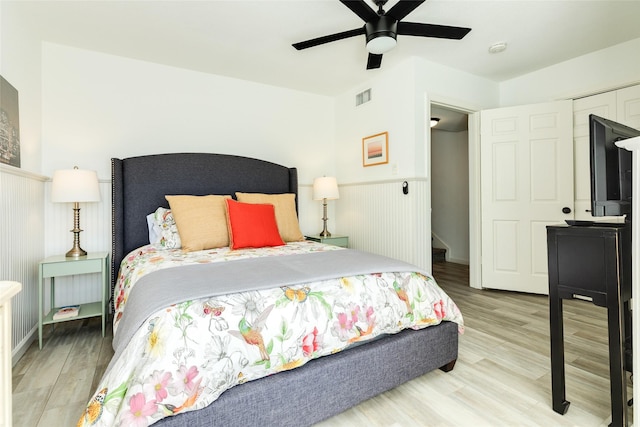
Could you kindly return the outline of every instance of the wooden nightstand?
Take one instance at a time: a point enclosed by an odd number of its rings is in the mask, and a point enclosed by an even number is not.
[[[79,258],[67,258],[63,255],[49,257],[39,262],[39,320],[38,329],[40,350],[42,346],[42,333],[43,325],[98,316],[102,316],[102,336],[105,336],[107,312],[106,310],[108,298],[109,280],[109,254],[105,252],[95,252]],[[79,315],[75,317],[53,320],[53,314],[59,309],[55,305],[55,277],[84,274],[101,273],[102,277],[101,301],[80,305]],[[45,278],[50,278],[51,302],[52,310],[44,316],[44,282]]]
[[[334,235],[327,237],[322,237],[318,235],[314,235],[312,236],[305,236],[307,240],[338,246],[346,248],[348,247],[348,236]]]

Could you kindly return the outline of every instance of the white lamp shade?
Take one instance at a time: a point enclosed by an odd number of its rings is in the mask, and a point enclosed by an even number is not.
[[[91,170],[81,170],[77,169],[63,170],[55,171],[52,180],[51,202],[100,202],[100,192],[97,173]]]
[[[319,177],[314,180],[313,189],[313,200],[332,199],[339,199],[339,192],[337,182],[335,177]]]

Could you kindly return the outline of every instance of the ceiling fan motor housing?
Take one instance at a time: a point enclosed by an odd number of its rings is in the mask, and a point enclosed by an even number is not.
[[[396,19],[389,17],[385,15],[381,15],[377,20],[366,22],[365,27],[366,41],[367,43],[374,39],[378,37],[384,36],[389,37],[396,39],[398,22]]]

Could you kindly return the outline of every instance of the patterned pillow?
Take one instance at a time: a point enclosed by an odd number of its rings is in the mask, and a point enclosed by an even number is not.
[[[229,245],[225,205],[224,200],[231,196],[211,195],[202,196],[180,195],[166,195],[164,199],[168,201],[180,235],[182,249],[187,252],[224,247]]]
[[[181,241],[173,215],[171,210],[161,207],[160,207],[153,213],[148,215],[147,220],[149,231],[149,240],[151,244],[156,244],[165,249],[181,248]]]

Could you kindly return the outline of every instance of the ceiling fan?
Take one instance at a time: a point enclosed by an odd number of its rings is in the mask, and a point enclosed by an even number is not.
[[[407,22],[400,21],[426,0],[399,0],[392,8],[385,12],[382,8],[388,0],[373,0],[378,8],[377,12],[370,8],[364,0],[338,0],[365,21],[365,25],[359,28],[316,38],[293,44],[296,49],[300,50],[351,37],[366,34],[366,46],[368,53],[367,69],[375,69],[381,67],[382,55],[396,46],[396,35],[404,35],[452,39],[461,40],[472,28],[458,27],[430,24]]]

